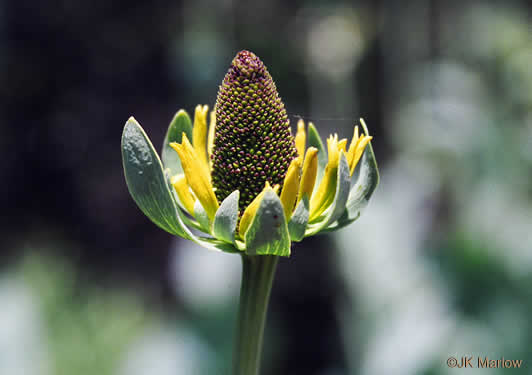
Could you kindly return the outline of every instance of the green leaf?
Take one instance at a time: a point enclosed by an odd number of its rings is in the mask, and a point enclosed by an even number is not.
[[[298,204],[288,224],[289,233],[292,241],[300,242],[304,237],[304,236],[309,217],[309,200],[307,195],[304,195],[300,202]]]
[[[126,123],[123,132],[121,146],[124,172],[126,181],[130,194],[141,210],[147,216],[158,226],[172,234],[188,238],[179,219],[176,214],[176,206],[168,186],[161,162],[145,132],[132,116]]]
[[[200,200],[196,200],[194,207],[194,217],[200,225],[203,231],[207,233],[210,233],[210,221],[208,215],[199,201]]]
[[[337,179],[335,197],[330,207],[325,212],[325,214],[317,223],[310,226],[305,235],[306,236],[314,235],[341,217],[346,208],[346,204],[350,193],[350,189],[351,179],[349,167],[345,154],[342,151],[340,155],[340,160],[337,172]]]
[[[336,223],[332,223],[327,230],[335,230],[348,225],[360,217],[362,211],[366,206],[379,183],[379,172],[373,149],[370,142],[364,152],[360,165],[360,171],[356,182],[350,192],[347,202],[345,211]],[[366,129],[365,127],[366,134],[368,134]]]
[[[238,220],[238,211],[239,191],[237,189],[224,199],[216,213],[213,226],[213,235],[217,238],[230,243],[234,243],[235,239],[235,232]]]
[[[192,142],[192,123],[189,116],[185,110],[181,109],[174,116],[170,123],[163,143],[162,154],[162,160],[165,168],[169,168],[171,176],[181,173],[183,172],[180,161],[176,151],[168,145],[172,142],[182,143],[182,136],[183,132],[186,133],[188,139]]]
[[[279,198],[274,191],[267,191],[262,198],[260,205],[252,222],[245,235],[246,253],[249,255],[267,255],[290,256],[290,236],[288,229],[283,207]]]
[[[320,136],[317,130],[313,124],[309,123],[307,135],[308,141],[308,147],[314,147],[318,149],[318,171],[316,181],[317,181],[316,186],[317,186],[323,175],[325,167],[327,163],[327,154],[326,152]]]

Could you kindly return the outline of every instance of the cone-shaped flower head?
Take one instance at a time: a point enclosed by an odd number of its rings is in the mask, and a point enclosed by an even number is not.
[[[216,121],[212,161],[212,182],[216,190],[216,197],[220,203],[236,189],[240,192],[239,210],[243,211],[264,188],[266,181],[273,186],[278,184],[282,186],[287,171],[291,162],[297,155],[294,139],[291,133],[287,114],[272,78],[262,61],[250,51],[241,51],[235,57],[219,89],[215,110]]]
[[[214,250],[251,255],[266,255],[289,256],[291,243],[322,232],[342,228],[358,218],[378,184],[379,176],[367,126],[361,118],[362,134],[355,125],[351,143],[335,134],[328,137],[325,147],[314,124],[298,120],[296,137],[291,134],[287,115],[272,78],[261,60],[251,52],[243,51],[236,55],[220,87],[214,110],[210,112],[207,105],[198,105],[195,109],[193,122],[185,110],[179,110],[171,121],[165,138],[161,160],[140,124],[133,117],[127,121],[122,138],[122,151],[125,175],[130,193],[144,213],[159,226],[169,232]]]

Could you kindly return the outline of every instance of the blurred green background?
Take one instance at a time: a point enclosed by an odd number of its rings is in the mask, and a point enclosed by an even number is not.
[[[166,234],[141,214],[128,194],[121,169],[120,138],[125,119],[134,114],[156,144],[161,144],[168,122],[180,107],[192,112],[197,103],[213,105],[219,85],[233,56],[242,48],[255,52],[268,66],[294,125],[298,117],[315,122],[323,137],[336,130],[341,137],[351,136],[353,124],[362,116],[368,122],[381,172],[381,183],[360,221],[342,231],[293,245],[292,256],[281,261],[275,281],[268,320],[262,374],[318,375],[453,374],[462,371],[446,367],[447,357],[476,356],[525,360],[523,369],[477,370],[497,374],[532,374],[532,4],[527,1],[273,1],[58,1],[0,0],[0,208],[0,375],[122,375],[229,374],[240,272],[239,257],[213,253]]]

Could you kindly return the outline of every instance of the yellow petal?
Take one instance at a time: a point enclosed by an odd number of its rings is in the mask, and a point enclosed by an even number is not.
[[[243,238],[257,211],[260,206],[260,203],[266,191],[272,190],[271,185],[267,181],[262,192],[258,194],[248,206],[247,206],[242,215],[239,226],[239,233],[241,238]],[[276,193],[278,190],[278,185],[276,185],[277,189],[273,189]]]
[[[185,133],[183,133],[182,143],[180,144],[174,142],[169,144],[179,155],[181,162],[188,184],[202,205],[208,215],[209,219],[213,220],[219,205],[216,197],[207,171],[205,167],[200,161],[194,149],[187,138]]]
[[[208,134],[207,147],[209,162],[209,167],[211,167],[212,163],[211,157],[214,143],[215,130],[216,116],[215,109],[214,107],[210,114],[210,121],[209,130]]]
[[[364,136],[360,138],[358,144],[357,142],[357,147],[354,153],[353,159],[350,165],[350,174],[352,175],[356,166],[358,163],[368,143],[372,140],[372,136]]]
[[[318,164],[318,149],[313,147],[309,147],[306,153],[303,166],[301,180],[299,190],[298,199],[298,203],[306,194],[309,198],[312,194],[314,187],[317,174]]]
[[[359,136],[358,127],[359,126],[355,126],[353,138],[346,156],[347,158],[348,164],[350,168],[350,174],[352,175],[367,145],[372,139],[372,137],[365,135]],[[364,121],[361,119],[362,123]]]
[[[358,141],[359,141],[359,135],[358,126],[354,126],[354,134],[347,153],[347,159],[349,166],[351,166]]]
[[[299,156],[302,157],[304,156],[306,144],[306,138],[305,125],[303,120],[299,118],[297,125],[297,132],[295,138],[295,142],[297,151]]]
[[[330,136],[327,140],[328,152],[328,163],[325,168],[324,175],[316,192],[311,198],[310,203],[310,211],[309,222],[320,216],[328,207],[333,202],[336,189],[336,185],[337,181],[336,177],[339,163],[338,138],[336,134],[334,136]]]
[[[328,156],[328,163],[332,165],[334,164],[338,164],[337,161],[339,155],[338,144],[338,136],[335,132],[335,134],[330,136],[327,140]]]
[[[172,177],[171,182],[174,187],[176,191],[180,201],[188,212],[192,215],[194,215],[194,208],[195,200],[191,192],[186,179],[185,175],[178,175]]]
[[[338,151],[344,151],[344,154],[346,151],[347,139],[344,138],[338,142],[338,146],[337,147]]]
[[[206,153],[207,131],[207,118],[208,106],[206,105],[203,106],[197,105],[195,111],[193,130],[193,143],[194,149],[198,158],[200,162],[204,164],[207,170],[209,170],[207,157]]]
[[[283,187],[281,193],[280,199],[284,209],[285,217],[289,220],[296,201],[299,187],[300,168],[301,166],[302,156],[296,157],[298,158],[293,159],[288,169],[284,180]]]

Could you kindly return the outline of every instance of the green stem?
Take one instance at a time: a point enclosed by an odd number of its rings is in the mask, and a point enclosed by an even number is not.
[[[233,361],[233,375],[258,375],[262,348],[263,335],[271,288],[276,268],[278,257],[270,255],[260,255],[254,256],[242,255],[243,267],[240,300],[239,314],[237,322],[236,342],[235,344]]]

